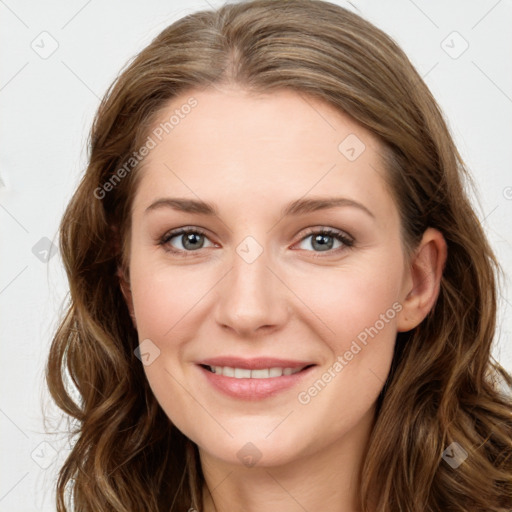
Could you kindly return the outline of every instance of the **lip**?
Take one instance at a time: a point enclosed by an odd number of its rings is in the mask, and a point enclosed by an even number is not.
[[[297,386],[313,370],[316,365],[309,361],[299,361],[271,358],[267,357],[248,359],[232,357],[217,357],[202,361],[196,365],[208,383],[216,390],[232,398],[248,401],[253,401],[266,399]],[[226,366],[247,369],[259,369],[276,367],[289,368],[297,368],[304,367],[304,369],[294,374],[262,379],[250,378],[237,378],[214,374],[203,366]]]
[[[235,368],[250,369],[261,369],[274,367],[291,368],[297,368],[315,364],[310,361],[301,361],[267,357],[249,358],[244,358],[229,356],[221,357],[210,358],[197,363],[201,365],[214,366],[226,366]]]

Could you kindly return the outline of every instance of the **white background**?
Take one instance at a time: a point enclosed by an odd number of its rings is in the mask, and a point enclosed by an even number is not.
[[[170,23],[191,11],[220,6],[215,0],[179,1],[174,0],[112,1],[85,0],[33,2],[26,0],[0,0],[0,101],[2,120],[0,127],[0,233],[0,322],[2,350],[0,381],[0,512],[54,511],[53,487],[59,465],[69,449],[54,436],[45,434],[42,411],[44,405],[53,419],[48,429],[55,428],[59,413],[49,407],[42,376],[49,346],[68,288],[59,254],[49,253],[49,262],[39,260],[50,239],[56,244],[58,222],[86,164],[86,137],[99,100],[124,64]],[[444,111],[459,148],[474,177],[479,193],[478,214],[507,276],[500,297],[499,331],[496,338],[495,357],[512,372],[511,319],[512,231],[509,224],[512,217],[512,30],[512,0],[433,1],[421,0],[353,0],[351,4],[339,0],[339,4],[358,12],[391,35],[402,47],[423,76]],[[59,47],[45,59],[39,53],[51,51],[53,44]],[[467,50],[454,59],[467,45]]]

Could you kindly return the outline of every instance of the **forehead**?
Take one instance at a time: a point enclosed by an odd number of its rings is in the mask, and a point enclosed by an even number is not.
[[[274,91],[268,94],[254,94],[237,88],[208,89],[180,95],[169,102],[161,111],[150,132],[154,144],[139,170],[142,174],[134,204],[135,209],[167,192],[172,195],[230,200],[257,197],[267,202],[282,196],[283,201],[295,199],[309,193],[313,195],[348,195],[355,199],[382,203],[390,200],[382,175],[384,171],[379,156],[380,144],[376,137],[349,117],[323,101],[300,92],[289,90]]]

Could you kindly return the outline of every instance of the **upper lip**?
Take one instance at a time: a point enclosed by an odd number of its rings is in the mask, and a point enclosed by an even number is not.
[[[281,368],[303,368],[314,364],[314,363],[307,361],[290,360],[270,357],[244,358],[228,356],[221,356],[203,360],[198,363],[200,365],[213,366],[228,367],[246,369],[250,369]]]

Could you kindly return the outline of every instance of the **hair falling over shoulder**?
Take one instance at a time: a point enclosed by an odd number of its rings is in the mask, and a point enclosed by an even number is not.
[[[124,68],[101,102],[90,133],[88,167],[65,212],[60,227],[60,248],[70,286],[68,310],[53,338],[45,377],[54,402],[73,420],[75,443],[60,472],[56,491],[58,511],[103,512],[183,512],[192,505],[201,512],[202,475],[196,447],[167,418],[152,393],[135,350],[140,341],[119,287],[119,268],[124,268],[130,225],[130,208],[137,184],[137,165],[105,193],[98,194],[147,138],[153,117],[175,96],[218,83],[235,83],[251,91],[264,92],[286,88],[316,96],[350,116],[382,140],[388,183],[400,211],[405,249],[411,252],[429,225],[441,231],[447,241],[448,255],[437,302],[425,320],[415,330],[398,334],[392,369],[379,400],[377,415],[362,473],[361,498],[365,512],[503,512],[512,510],[512,378],[490,355],[496,328],[498,264],[464,189],[470,178],[435,100],[407,57],[386,34],[359,16],[332,3],[315,0],[253,0],[187,15],[166,28]],[[444,451],[462,448],[468,457],[455,469],[445,461]]]

